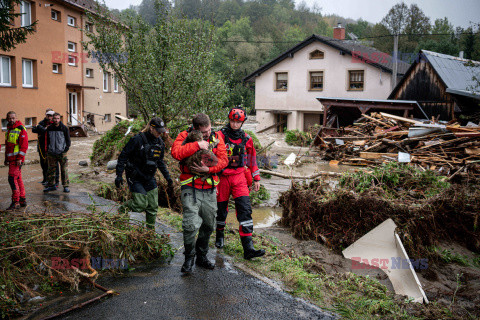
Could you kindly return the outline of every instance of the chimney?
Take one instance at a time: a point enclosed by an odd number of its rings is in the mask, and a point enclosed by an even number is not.
[[[459,54],[459,58],[462,59],[464,58],[464,51],[460,51]]]
[[[334,31],[333,34],[334,39],[343,40],[345,39],[345,28],[342,27],[341,23],[338,23],[337,27],[335,27],[333,31]]]

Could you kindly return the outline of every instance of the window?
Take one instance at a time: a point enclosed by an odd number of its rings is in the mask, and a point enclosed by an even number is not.
[[[21,27],[23,27],[31,25],[31,3],[26,1],[21,1],[20,6],[21,14]]]
[[[316,71],[314,72],[310,72],[310,90],[314,90],[321,91],[323,90],[323,71]]]
[[[22,61],[22,76],[23,82],[22,80],[23,87],[33,87],[33,61],[24,59]]]
[[[52,20],[58,21],[62,21],[60,19],[60,12],[56,10],[53,10],[52,8],[51,12],[51,16]]]
[[[37,123],[37,118],[35,117],[28,117],[30,118],[25,118],[25,120],[24,124],[26,128],[30,128],[36,125]]]
[[[2,119],[1,122],[2,126],[2,130],[6,131],[7,130],[8,122],[6,119]]]
[[[73,55],[69,55],[68,58],[68,65],[71,66],[76,66],[77,64],[77,57]]]
[[[109,90],[109,80],[110,74],[107,72],[103,72],[103,92],[108,92]]]
[[[75,27],[76,25],[76,19],[74,17],[68,16],[68,20],[67,23],[70,27],[71,26]]]
[[[93,78],[93,69],[91,69],[87,68],[86,71],[86,77]]]
[[[119,92],[118,79],[116,75],[114,77],[114,92]]]
[[[72,42],[68,42],[68,43],[67,47],[69,52],[76,52],[76,43]]]
[[[55,73],[61,73],[61,65],[59,64],[54,63],[52,66],[52,72]]]
[[[285,91],[287,90],[288,82],[288,73],[284,72],[286,73],[276,73],[276,90],[279,91]]]
[[[310,59],[324,59],[324,53],[322,51],[318,50],[314,50],[314,51],[310,53]]]
[[[89,23],[86,23],[85,26],[85,30],[89,32],[92,32],[93,30],[93,24]]]
[[[107,122],[111,122],[111,114],[105,114],[104,117],[104,121]]]
[[[0,56],[0,86],[11,86],[11,61],[10,57],[2,56]]]
[[[356,70],[354,71],[349,71],[349,81],[348,90],[353,90],[362,91],[364,88],[364,71],[362,70]]]

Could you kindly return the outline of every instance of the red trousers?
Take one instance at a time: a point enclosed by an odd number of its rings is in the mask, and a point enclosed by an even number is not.
[[[249,190],[244,172],[233,175],[220,175],[220,181],[217,187],[217,230],[223,230],[225,227],[225,223],[228,213],[228,201],[231,195],[234,199],[237,219],[239,222],[239,233],[241,237],[248,236],[252,236],[253,230],[252,209],[249,194]]]
[[[25,198],[25,190],[21,172],[21,166],[17,166],[14,160],[9,163],[8,181],[12,190],[12,201],[15,202],[19,202],[20,198]]]

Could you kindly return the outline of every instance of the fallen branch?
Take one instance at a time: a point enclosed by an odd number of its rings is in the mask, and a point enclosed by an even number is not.
[[[290,175],[277,172],[268,170],[260,169],[260,173],[270,174],[271,175],[287,179],[314,179],[320,176],[325,176],[338,177],[342,175],[342,174],[337,172],[333,172],[321,171],[316,173],[309,176],[302,176]]]

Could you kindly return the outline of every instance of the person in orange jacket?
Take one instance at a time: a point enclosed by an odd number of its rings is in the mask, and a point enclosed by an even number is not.
[[[236,107],[231,109],[228,115],[229,123],[219,131],[219,135],[224,139],[226,145],[229,162],[227,166],[220,174],[220,182],[217,188],[217,216],[216,239],[215,246],[221,249],[224,245],[224,233],[225,223],[228,213],[228,202],[231,195],[234,199],[237,219],[239,222],[239,232],[244,252],[244,258],[248,260],[257,257],[263,256],[265,253],[264,249],[258,250],[254,249],[252,238],[253,229],[252,210],[249,194],[249,185],[253,179],[253,190],[257,192],[260,188],[260,174],[256,159],[256,151],[254,147],[253,140],[241,127],[247,118],[245,110],[239,107]]]
[[[220,181],[217,175],[227,164],[228,160],[225,145],[220,135],[212,133],[210,119],[206,114],[200,113],[192,119],[192,127],[180,133],[174,142],[171,151],[173,158],[180,161],[181,176],[180,176],[182,209],[183,219],[182,225],[185,251],[185,261],[180,270],[184,273],[191,273],[194,262],[200,267],[214,270],[215,264],[207,259],[208,245],[210,236],[215,228],[215,220],[217,209],[216,187]],[[207,150],[211,149],[218,159],[217,165],[210,167],[206,166],[202,161],[201,165],[192,165],[191,170],[181,161],[191,156],[201,149]],[[189,133],[192,129],[199,130],[202,134],[203,140],[183,144]],[[209,177],[203,179],[196,174],[208,173]],[[195,242],[197,231],[198,236]]]
[[[20,207],[26,207],[27,204],[25,190],[22,178],[21,168],[24,163],[26,154],[28,147],[28,137],[27,132],[23,124],[18,120],[14,111],[9,111],[6,116],[8,124],[5,139],[5,166],[9,165],[8,181],[12,190],[12,203],[6,210],[14,210]]]

